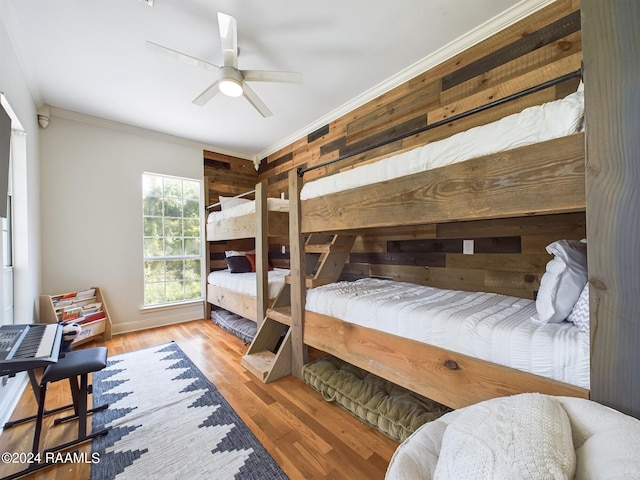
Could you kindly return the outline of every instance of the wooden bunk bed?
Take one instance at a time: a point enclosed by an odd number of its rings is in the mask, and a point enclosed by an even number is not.
[[[314,347],[448,406],[458,408],[494,397],[525,392],[535,392],[589,398],[587,389],[478,359],[438,347],[371,329],[325,315],[305,310],[306,288],[325,283],[327,279],[309,280],[305,263],[305,241],[319,232],[356,235],[371,229],[425,224],[585,211],[585,164],[584,133],[579,132],[529,145],[493,153],[446,166],[300,201],[304,171],[291,171],[289,177],[290,192],[291,304],[279,312],[290,319],[292,344],[292,372],[299,377],[306,358],[306,346]],[[549,82],[538,88],[547,88]]]
[[[207,301],[211,304],[232,312],[242,317],[258,323],[258,319],[263,315],[258,313],[260,310],[256,286],[257,281],[255,276],[260,274],[259,273],[247,273],[229,274],[232,276],[242,276],[245,282],[232,282],[236,285],[241,285],[232,288],[224,286],[225,282],[217,282],[210,272],[207,286]],[[281,288],[284,284],[284,276],[288,274],[288,270],[282,269],[278,269],[268,273],[268,282],[272,291],[268,296],[267,305],[271,305],[277,296],[277,292],[273,290]],[[247,285],[247,281],[253,283],[253,285]],[[275,276],[270,274],[275,272]],[[220,272],[225,274],[229,272]]]
[[[256,199],[224,211],[210,212],[206,227],[206,241],[218,241],[251,238],[256,238],[260,232],[259,227],[263,221],[267,228],[267,236],[288,236],[288,226],[289,222],[288,211],[282,207],[287,202],[281,199],[261,198],[263,189],[259,183],[255,190],[233,198],[237,199],[255,193]],[[207,207],[209,209],[222,206],[223,202],[221,201]],[[219,213],[227,215],[215,217]]]
[[[264,316],[267,306],[273,303],[276,293],[269,294],[269,282],[278,282],[280,275],[271,275],[271,281],[268,266],[268,237],[287,237],[289,224],[288,213],[283,205],[288,202],[283,201],[271,202],[278,199],[267,199],[265,183],[258,183],[255,190],[238,196],[237,198],[255,193],[255,200],[243,204],[230,209],[228,214],[221,218],[209,216],[206,227],[206,241],[237,240],[251,238],[255,238],[255,275],[256,287],[255,294],[230,288],[224,286],[207,283],[207,302],[260,324]],[[218,207],[223,202],[219,202],[206,208]],[[239,210],[239,214],[232,211]]]

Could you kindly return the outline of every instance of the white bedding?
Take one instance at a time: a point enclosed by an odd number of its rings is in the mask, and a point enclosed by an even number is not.
[[[231,273],[228,269],[211,272],[208,276],[208,283],[212,285],[226,288],[236,292],[252,296],[256,296],[256,272],[242,273]],[[275,268],[272,270],[268,271],[269,298],[275,298],[285,284],[285,277],[291,272],[287,269]]]
[[[210,212],[207,219],[207,223],[211,223],[215,221],[236,217],[255,212],[255,200],[254,200],[230,208],[222,209],[224,210]],[[267,198],[267,207],[269,211],[289,212],[289,200],[277,198]]]
[[[407,283],[376,279],[362,279],[355,282],[340,282],[307,290],[306,309],[367,327],[430,344],[492,362],[557,380],[588,389],[590,381],[589,352],[589,334],[581,332],[574,324],[567,322],[539,325],[529,319],[536,312],[535,301],[489,293],[446,290]]]
[[[489,124],[472,128],[436,142],[371,163],[305,183],[300,194],[301,201],[312,198],[396,178],[498,152],[533,144],[576,133],[581,128],[583,115],[583,91],[578,91],[562,99],[529,108]]]

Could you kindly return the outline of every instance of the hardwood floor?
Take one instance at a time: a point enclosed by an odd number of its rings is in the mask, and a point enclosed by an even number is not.
[[[398,443],[367,426],[335,404],[325,402],[318,393],[293,376],[289,376],[265,385],[240,365],[240,359],[246,348],[236,337],[225,332],[206,319],[171,326],[116,336],[106,343],[110,356],[175,340],[181,348],[219,390],[281,467],[291,480],[304,479],[383,479],[389,461]],[[32,480],[83,480],[91,477],[89,464],[63,463],[23,477]],[[32,437],[32,423],[7,429],[0,436],[0,452],[30,452]],[[49,428],[55,414],[46,420],[41,449],[74,438],[76,425],[72,422]],[[68,382],[59,382],[52,385],[47,395],[47,410],[69,403]],[[36,404],[30,389],[26,389],[11,419],[21,418],[36,412]],[[26,465],[0,463],[0,477],[22,469]],[[90,443],[80,449],[90,455]],[[93,342],[81,347],[97,346],[103,343]]]

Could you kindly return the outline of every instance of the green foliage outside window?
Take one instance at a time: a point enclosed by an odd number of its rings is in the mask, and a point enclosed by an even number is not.
[[[201,262],[200,181],[149,174],[143,174],[143,237],[144,271],[144,305],[148,306],[202,299]]]

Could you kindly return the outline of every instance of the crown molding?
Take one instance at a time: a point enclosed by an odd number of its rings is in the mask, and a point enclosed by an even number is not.
[[[57,107],[49,106],[51,116],[65,119],[100,127],[114,130],[130,134],[137,135],[181,145],[192,148],[196,148],[251,161],[255,163],[255,155],[223,149],[219,147],[204,143],[156,131],[130,125],[110,120]]]
[[[467,49],[527,17],[539,10],[555,2],[557,0],[523,0],[512,7],[419,61],[353,99],[340,107],[257,154],[254,162],[257,168],[262,159],[292,144],[301,138],[334,121],[373,100],[383,94],[461,53]]]
[[[12,5],[8,2],[0,1],[0,21],[4,26],[12,50],[22,71],[22,74],[28,89],[36,106],[36,108],[44,104],[44,98],[33,73],[33,70],[29,67],[29,63],[26,59],[26,56],[19,40],[19,34],[20,28],[17,23],[14,11]]]

